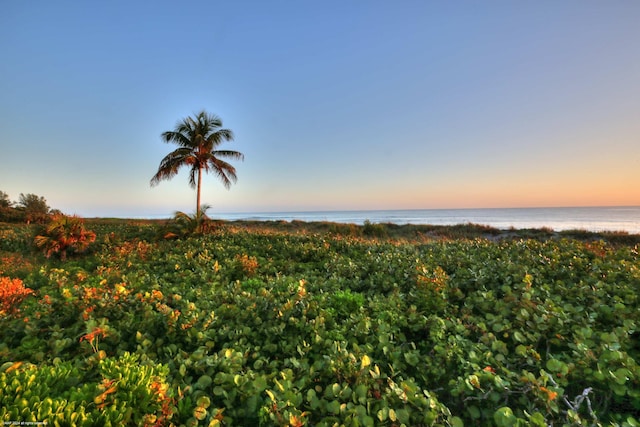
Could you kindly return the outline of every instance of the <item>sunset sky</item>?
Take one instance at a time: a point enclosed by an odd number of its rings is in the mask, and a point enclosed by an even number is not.
[[[107,2],[6,0],[0,6],[0,189],[16,202],[21,192],[44,196],[51,207],[82,216],[148,217],[195,211],[195,192],[189,188],[187,171],[153,188],[148,184],[163,157],[175,147],[161,142],[160,133],[173,128],[177,121],[203,109],[218,115],[237,138],[221,147],[241,151],[247,159],[237,165],[238,183],[227,190],[211,174],[203,179],[203,202],[212,205],[211,212],[246,212],[381,209],[640,205],[640,1],[363,1],[201,1]]]

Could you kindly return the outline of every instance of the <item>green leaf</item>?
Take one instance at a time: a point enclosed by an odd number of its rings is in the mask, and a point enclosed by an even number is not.
[[[210,398],[207,396],[202,396],[197,399],[196,404],[198,406],[206,409],[207,408],[210,406],[211,402],[210,403]]]
[[[382,422],[386,420],[388,418],[389,412],[388,408],[384,407],[377,411],[377,415],[378,419]]]
[[[328,403],[326,408],[328,412],[329,412],[336,415],[340,413],[340,403],[336,400],[334,400]]]
[[[331,387],[331,391],[332,391],[334,397],[336,397],[339,395],[341,388],[341,387],[338,383],[334,383]]]
[[[265,378],[261,376],[259,376],[253,380],[253,386],[256,391],[260,392],[264,391],[267,387],[267,382]]]
[[[623,396],[627,394],[627,388],[623,383],[622,385],[617,383],[612,383],[611,382],[610,387],[617,396]]]
[[[360,384],[356,387],[355,391],[355,395],[357,398],[358,403],[363,404],[365,404],[367,399],[368,388],[364,384]]]
[[[547,425],[546,421],[544,417],[541,413],[537,412],[536,412],[529,417],[529,421],[530,425],[538,427],[547,427]]]
[[[497,427],[509,427],[515,425],[518,419],[514,415],[512,410],[508,407],[502,407],[495,411],[493,417]]]
[[[373,417],[366,415],[362,417],[361,416],[362,425],[365,427],[374,427],[375,423],[375,421]]]
[[[258,407],[259,400],[259,396],[254,394],[247,399],[245,405],[246,411],[249,413],[254,413],[257,411]]]
[[[556,372],[561,372],[563,369],[564,363],[556,359],[549,359],[546,363],[546,368],[551,372],[558,373]]]
[[[467,408],[467,411],[471,417],[471,418],[475,419],[479,419],[481,416],[481,412],[480,410],[477,406],[473,405],[472,405]]]
[[[202,389],[204,389],[208,387],[212,382],[212,378],[207,375],[203,375],[197,380],[196,384],[197,388]]]
[[[631,427],[640,427],[640,422],[639,422],[634,418],[630,416],[626,419],[626,423]]]
[[[308,391],[307,389],[306,398],[307,402],[311,402],[315,397],[316,399],[316,391],[313,389],[309,389]]]
[[[404,357],[406,362],[411,366],[417,366],[420,361],[420,359],[418,353],[413,351],[411,352],[404,353]]]
[[[518,342],[522,343],[526,341],[526,338],[518,331],[514,331],[513,334],[513,338]]]
[[[517,346],[515,350],[515,353],[520,356],[526,356],[527,354],[527,347],[524,347],[526,346],[520,344],[520,345]],[[514,334],[515,336],[515,333]]]
[[[396,411],[397,418],[400,423],[407,424],[410,422],[410,414],[408,410],[403,408]]]
[[[310,408],[313,410],[314,410],[318,409],[321,405],[321,400],[314,395],[310,400],[309,403]]]
[[[631,373],[628,369],[624,368],[619,368],[614,372],[612,374],[617,384],[622,385],[626,383],[631,375]]]

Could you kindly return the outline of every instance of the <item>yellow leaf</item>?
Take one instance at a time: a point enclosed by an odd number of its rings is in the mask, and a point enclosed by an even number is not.
[[[389,419],[393,422],[395,422],[397,419],[396,414],[394,409],[389,409],[389,414],[388,412]]]
[[[371,362],[370,358],[366,355],[365,354],[362,358],[361,363],[361,369],[362,369],[370,365],[371,363]]]
[[[7,368],[5,372],[8,373],[14,370],[16,370],[24,363],[20,361],[14,363],[8,368]]]
[[[293,414],[290,414],[289,419],[289,425],[294,427],[298,427],[303,425],[300,419],[297,415]]]
[[[372,377],[372,378],[376,379],[380,377],[380,371],[378,366],[376,365],[375,365],[373,370],[369,370],[369,372]]]
[[[276,400],[274,395],[272,391],[268,390],[266,390],[266,392],[270,399],[275,402],[275,400]]]

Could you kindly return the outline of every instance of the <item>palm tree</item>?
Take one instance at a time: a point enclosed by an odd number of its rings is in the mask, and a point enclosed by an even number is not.
[[[220,158],[225,158],[237,160],[244,160],[244,155],[238,151],[216,149],[223,141],[233,141],[233,134],[231,130],[222,128],[222,121],[218,116],[202,111],[194,117],[187,117],[177,123],[174,130],[165,132],[161,135],[164,142],[177,144],[179,148],[173,151],[163,158],[156,173],[151,180],[151,186],[157,185],[161,180],[173,178],[184,164],[190,168],[189,183],[192,188],[197,187],[197,197],[196,216],[200,216],[202,172],[212,172],[220,179],[225,187],[229,188],[237,179],[235,167]]]

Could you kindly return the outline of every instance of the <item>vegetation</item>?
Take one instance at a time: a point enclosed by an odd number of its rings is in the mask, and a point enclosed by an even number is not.
[[[43,249],[47,258],[54,254],[58,255],[64,260],[69,252],[78,253],[84,252],[95,239],[97,235],[93,232],[85,229],[83,220],[76,216],[68,216],[56,214],[50,220],[47,224],[35,238],[35,245],[39,248]]]
[[[50,215],[58,211],[52,211],[44,197],[29,193],[27,194],[20,194],[18,202],[12,202],[7,193],[0,191],[0,221],[7,222],[45,223]]]
[[[0,208],[10,208],[12,205],[12,203],[7,193],[0,191]]]
[[[240,152],[229,150],[218,150],[219,145],[225,141],[233,141],[233,134],[231,130],[222,128],[222,122],[219,117],[202,111],[194,117],[187,117],[177,123],[175,129],[162,133],[162,138],[165,142],[178,144],[178,148],[163,158],[156,173],[151,180],[151,186],[157,185],[160,181],[173,178],[182,166],[189,166],[189,184],[197,190],[196,216],[200,216],[202,172],[212,172],[220,179],[225,187],[229,188],[232,182],[237,180],[235,167],[222,159],[226,158],[236,160],[243,160],[244,156]]]
[[[146,221],[95,220],[85,222],[97,235],[90,252],[48,258],[33,249],[34,226],[0,224],[0,361],[0,421],[46,422],[50,425],[159,425],[395,426],[638,425],[640,409],[640,303],[640,261],[637,243],[609,243],[590,235],[580,240],[545,232],[523,231],[535,238],[520,238],[516,229],[501,234],[473,224],[430,230],[381,225],[371,228],[324,223],[215,223],[214,232],[167,239],[158,238],[162,224]],[[472,238],[452,238],[467,233]]]
[[[177,211],[172,220],[168,221],[163,228],[163,236],[168,239],[175,238],[182,238],[198,234],[207,233],[214,231],[215,226],[205,212],[209,209],[209,205],[204,205],[192,215]]]

